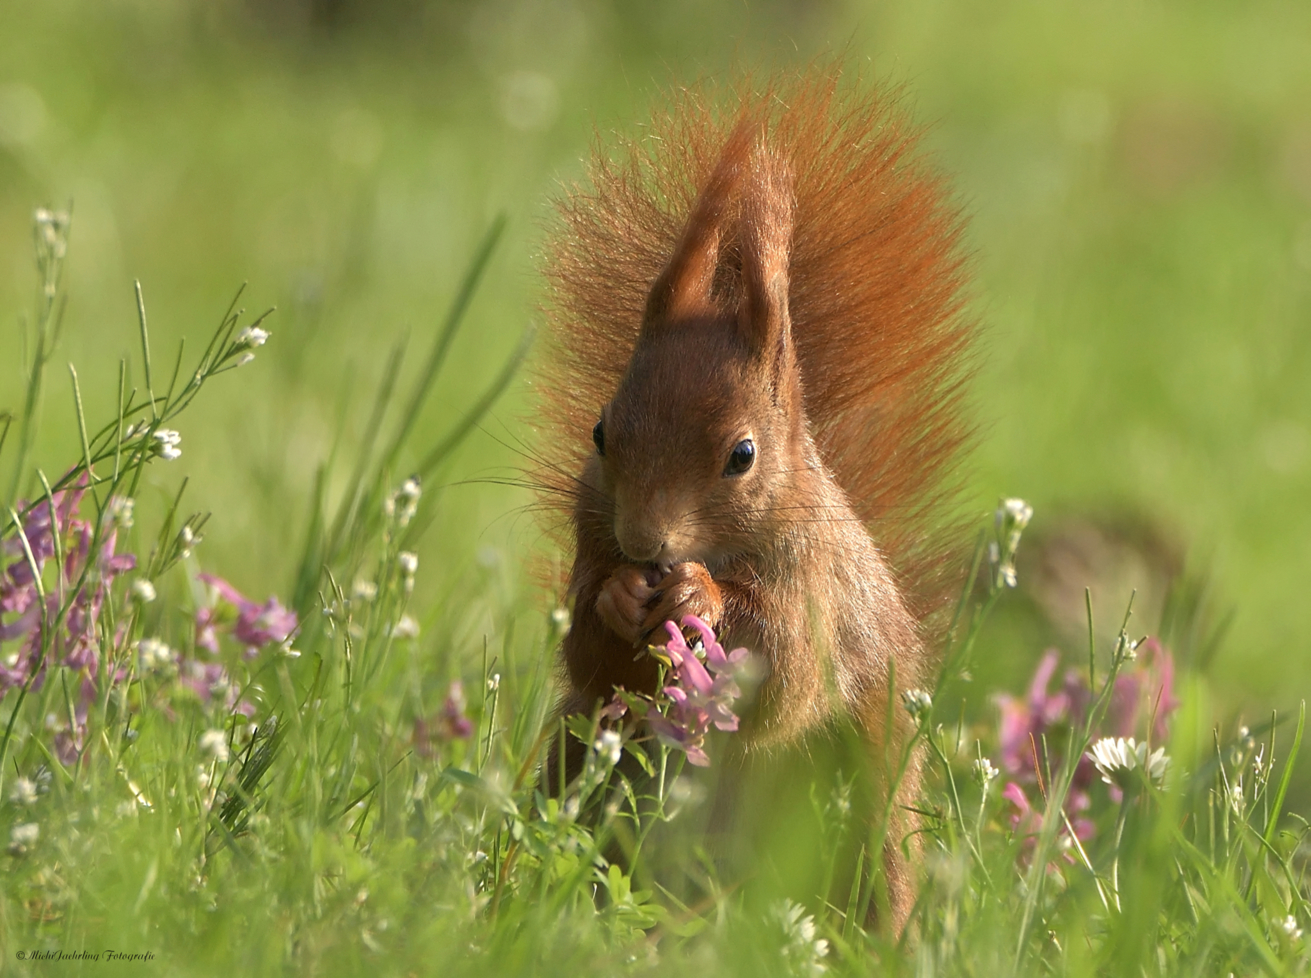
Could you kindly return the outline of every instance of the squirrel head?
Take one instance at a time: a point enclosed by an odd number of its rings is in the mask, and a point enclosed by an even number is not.
[[[695,560],[713,568],[725,559],[761,546],[761,528],[778,522],[788,490],[814,457],[802,406],[802,393],[788,310],[788,265],[792,228],[792,193],[786,168],[744,131],[735,134],[694,206],[673,256],[653,285],[631,360],[612,400],[602,408],[593,434],[597,452],[589,464],[588,481],[602,490],[612,509],[614,538],[627,560],[662,567]]]

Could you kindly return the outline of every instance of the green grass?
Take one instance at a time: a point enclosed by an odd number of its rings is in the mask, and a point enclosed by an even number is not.
[[[190,571],[216,571],[252,596],[278,595],[317,623],[332,596],[305,553],[317,509],[343,596],[391,562],[379,504],[496,384],[536,314],[534,265],[548,196],[575,177],[593,131],[635,127],[666,83],[754,64],[790,65],[838,48],[878,77],[908,82],[929,140],[971,215],[979,314],[986,327],[976,409],[983,429],[964,504],[982,517],[1000,493],[1020,493],[1036,505],[1029,552],[1043,555],[1068,516],[1134,514],[1187,552],[1185,597],[1212,581],[1199,610],[1158,624],[1161,605],[1132,571],[1094,584],[1099,623],[1117,620],[1131,587],[1139,586],[1138,632],[1166,632],[1187,673],[1170,752],[1187,776],[1126,824],[1120,865],[1127,912],[1107,913],[1091,873],[1061,861],[1069,890],[1039,892],[1017,870],[1008,809],[994,787],[976,831],[977,788],[965,787],[957,810],[942,767],[930,803],[942,807],[920,953],[926,972],[1252,973],[1304,967],[1278,923],[1292,909],[1304,924],[1294,847],[1301,822],[1290,815],[1263,850],[1285,769],[1254,795],[1250,751],[1232,758],[1239,719],[1258,731],[1277,707],[1279,744],[1289,744],[1311,671],[1303,651],[1311,613],[1302,597],[1311,564],[1311,102],[1306,10],[1297,4],[386,5],[309,24],[295,5],[0,3],[0,408],[23,418],[33,346],[31,212],[37,206],[74,206],[68,304],[39,399],[40,426],[24,466],[18,427],[0,452],[0,493],[39,491],[84,456],[70,376],[74,361],[89,431],[114,418],[122,356],[129,386],[144,390],[133,279],[141,280],[157,377],[168,374],[180,339],[193,362],[240,282],[252,313],[277,306],[257,360],[214,381],[178,422],[184,455],[141,467],[131,548],[145,558],[189,480],[170,533],[191,512],[212,514],[190,562],[161,575],[156,603],[132,626],[183,647],[197,593]],[[544,971],[779,965],[782,898],[799,900],[831,943],[830,965],[856,971],[901,959],[823,906],[818,883],[803,865],[852,874],[858,823],[835,828],[839,766],[816,763],[826,774],[778,809],[824,843],[814,852],[787,841],[761,849],[763,867],[742,880],[695,851],[706,808],[690,809],[652,832],[648,867],[635,880],[668,915],[645,937],[652,911],[592,898],[582,850],[518,864],[493,915],[481,851],[496,860],[516,819],[543,841],[544,854],[572,836],[539,813],[525,783],[514,788],[548,696],[552,599],[522,569],[544,546],[517,490],[482,482],[518,465],[513,443],[533,438],[523,389],[514,385],[426,480],[418,525],[406,544],[421,561],[408,610],[421,637],[367,647],[380,652],[366,684],[348,706],[341,685],[343,634],[316,633],[300,659],[250,666],[264,690],[259,719],[287,716],[283,669],[298,704],[319,681],[335,691],[283,730],[279,758],[261,782],[258,814],[235,841],[223,836],[196,785],[197,736],[221,719],[195,702],[143,699],[136,741],[101,743],[77,771],[55,774],[36,812],[42,837],[29,855],[7,859],[0,944],[153,948],[174,969]],[[997,689],[1021,690],[1048,643],[1083,662],[1078,616],[1054,620],[1028,567],[977,638],[970,684],[951,684],[938,702],[949,740],[964,704],[963,753],[947,758],[967,784],[976,738],[995,759]],[[436,758],[406,755],[414,720],[438,709],[451,679],[461,676],[485,737],[491,718],[483,700],[484,671],[504,677],[487,761],[457,743]],[[472,257],[499,214],[507,225],[444,365],[388,466],[386,442],[421,375]],[[39,704],[29,701],[6,763],[5,792],[18,772],[42,764]],[[1229,776],[1247,764],[1247,814],[1216,801],[1216,725]],[[1117,807],[1095,795],[1100,830],[1088,858],[1108,880]],[[1306,812],[1311,793],[1304,767],[1292,773],[1283,805]],[[393,413],[371,422],[374,397],[398,363]],[[119,813],[130,777],[155,807]],[[337,810],[378,782],[364,818]],[[29,812],[0,798],[5,834]],[[1107,660],[1116,628],[1098,624],[1097,642]],[[1208,659],[1208,641],[1231,611],[1230,628]],[[487,788],[445,770],[480,771]]]
[[[490,595],[478,668],[458,656],[457,594],[425,610],[412,601],[420,566],[413,550],[433,506],[417,477],[394,474],[500,233],[494,225],[473,259],[430,354],[409,389],[384,381],[374,411],[379,438],[360,458],[321,469],[320,488],[341,468],[350,473],[335,504],[321,491],[303,516],[304,545],[290,610],[201,582],[197,570],[213,572],[202,514],[188,514],[182,484],[167,507],[139,496],[145,474],[176,463],[172,428],[218,383],[236,383],[267,351],[262,323],[230,309],[201,354],[166,373],[140,308],[140,354],[120,363],[119,409],[103,421],[78,414],[81,455],[60,478],[18,478],[35,496],[8,509],[5,601],[25,594],[50,617],[7,615],[4,733],[0,751],[0,828],[9,834],[0,916],[7,968],[24,975],[50,968],[149,967],[172,973],[272,972],[664,973],[677,966],[747,974],[1119,974],[1306,973],[1311,961],[1301,930],[1310,912],[1302,851],[1308,823],[1284,812],[1306,710],[1291,733],[1278,721],[1228,736],[1212,724],[1204,682],[1191,670],[1169,679],[1160,648],[1134,651],[1127,609],[1111,647],[1100,647],[1088,598],[1087,678],[1072,668],[1058,691],[1037,688],[1020,711],[1034,738],[964,720],[989,612],[1011,595],[1007,578],[1032,510],[1010,500],[980,539],[933,688],[887,705],[916,717],[918,734],[906,752],[878,760],[840,728],[738,771],[717,734],[711,768],[695,771],[639,719],[605,723],[627,762],[605,749],[599,715],[555,722],[552,658],[568,613]],[[886,841],[923,847],[920,896],[903,937],[869,922],[888,917],[879,854]],[[41,211],[36,232],[43,289],[34,321],[35,350],[54,349],[68,222]],[[1101,785],[1079,759],[1112,734],[1134,734],[1170,760],[1148,778],[1145,752]],[[900,779],[914,750],[933,772],[923,796],[910,799],[912,835],[899,835],[873,784]],[[535,774],[556,735],[589,744],[583,772],[549,798]],[[427,475],[501,391],[498,380],[422,459]],[[31,410],[8,420],[20,451],[37,435]],[[39,356],[28,379],[32,392],[50,379]]]

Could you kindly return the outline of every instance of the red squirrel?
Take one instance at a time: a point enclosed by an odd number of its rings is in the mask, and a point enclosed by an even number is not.
[[[720,633],[727,647],[746,646],[765,665],[757,715],[743,732],[750,747],[793,742],[842,718],[855,723],[881,758],[913,729],[895,694],[926,684],[932,657],[924,623],[943,599],[947,551],[935,526],[955,462],[968,437],[961,401],[973,326],[965,314],[961,221],[937,175],[914,154],[918,135],[894,95],[846,83],[835,69],[717,98],[702,91],[681,91],[639,136],[596,151],[586,186],[560,200],[561,223],[545,252],[549,288],[548,349],[541,375],[545,499],[573,530],[572,625],[562,642],[563,712],[590,711],[617,687],[654,693],[658,664],[640,651],[664,622],[694,613]],[[895,820],[884,855],[892,915],[900,926],[915,899]],[[913,761],[897,791],[895,810],[917,796],[919,763]]]

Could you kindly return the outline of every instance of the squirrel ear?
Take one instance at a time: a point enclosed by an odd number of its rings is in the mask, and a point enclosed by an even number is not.
[[[740,242],[742,294],[737,312],[738,326],[745,340],[756,353],[767,358],[776,370],[792,355],[788,301],[789,283],[789,263],[793,225],[793,196],[790,175],[785,164],[763,147],[758,147],[751,160],[751,176],[741,207],[739,238]]]
[[[744,119],[732,132],[706,185],[701,189],[670,261],[653,285],[648,296],[643,323],[644,328],[668,320],[704,314],[716,308],[712,293],[725,226],[731,219],[737,188],[748,165],[755,128]]]

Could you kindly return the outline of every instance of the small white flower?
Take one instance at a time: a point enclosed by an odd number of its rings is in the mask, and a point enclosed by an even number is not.
[[[817,975],[825,973],[827,969],[823,960],[829,952],[828,940],[816,938],[816,928],[813,915],[805,914],[803,906],[789,900],[784,900],[770,908],[770,915],[781,927],[785,940],[782,952],[785,961],[791,966],[788,970],[796,974]]]
[[[932,706],[931,696],[928,692],[913,688],[902,693],[904,707],[912,717],[918,719],[928,714]]]
[[[1243,812],[1245,797],[1241,778],[1236,778],[1229,788],[1229,800],[1236,813],[1241,815]]]
[[[1123,787],[1126,775],[1136,769],[1138,760],[1134,738],[1108,738],[1097,740],[1088,756],[1106,783]]]
[[[117,529],[124,530],[131,528],[133,524],[134,501],[131,497],[115,496],[110,499],[106,508],[106,515],[109,520]]]
[[[190,526],[184,525],[179,534],[179,539],[181,546],[180,556],[183,558],[189,557],[193,546],[199,542]]]
[[[358,578],[352,585],[352,595],[354,599],[365,603],[371,602],[376,598],[378,590],[376,583]]]
[[[256,326],[248,326],[241,330],[235,340],[235,347],[258,347],[264,345],[270,335],[268,331]]]
[[[11,803],[22,805],[33,805],[37,799],[37,791],[35,782],[25,777],[19,777],[13,782],[8,796]]]
[[[417,621],[413,617],[403,614],[392,630],[393,636],[398,639],[413,639],[418,637],[420,633],[420,627]]]
[[[1024,529],[1032,519],[1033,509],[1025,500],[1017,498],[1010,498],[1002,501],[996,513],[996,521],[999,528],[1008,525],[1020,530]]]
[[[131,592],[133,599],[143,604],[153,602],[157,596],[156,590],[151,582],[146,579],[142,578],[134,581],[131,586]]]
[[[1151,782],[1159,786],[1163,784],[1170,764],[1170,758],[1165,753],[1164,747],[1159,747],[1148,756],[1146,756],[1146,745],[1139,745],[1138,750],[1141,764]]]
[[[301,657],[301,652],[291,647],[289,643],[282,646],[280,650],[280,654],[289,659],[296,659]]]
[[[1147,743],[1138,744],[1131,738],[1103,738],[1095,743],[1088,755],[1101,775],[1104,782],[1124,788],[1129,786],[1131,772],[1140,767],[1152,783],[1159,785],[1163,783],[1170,762],[1163,746],[1158,748],[1149,755]]]
[[[164,668],[173,664],[175,657],[173,650],[165,643],[155,638],[148,637],[140,640],[137,647],[141,667],[144,672],[151,672]]]
[[[566,800],[561,810],[561,816],[563,820],[570,822],[574,821],[578,816],[580,809],[580,797],[576,794],[571,794]]]
[[[975,779],[980,785],[985,786],[993,780],[999,775],[999,771],[994,767],[989,758],[979,758],[973,762],[973,774]]]
[[[1290,914],[1281,922],[1281,926],[1284,932],[1290,939],[1295,941],[1301,938],[1303,931],[1298,925],[1296,917]]]
[[[34,822],[14,825],[11,830],[11,846],[25,849],[38,841],[40,834],[40,827],[38,823]]]
[[[403,573],[412,577],[417,572],[418,560],[417,554],[409,551],[400,551],[397,556],[397,562]]]
[[[158,455],[166,460],[173,460],[181,456],[180,443],[180,433],[170,429],[160,429],[154,432],[153,436],[156,441],[155,450]]]
[[[494,692],[498,690],[502,676],[498,673],[494,673],[487,681],[487,687],[489,692]]]
[[[562,635],[568,632],[571,626],[571,615],[569,609],[564,607],[557,607],[551,612],[550,617],[551,623],[554,629],[558,634]]]
[[[622,754],[622,740],[618,732],[611,730],[603,730],[593,746],[596,753],[612,767],[618,763]]]
[[[246,352],[238,358],[235,365],[239,367],[246,365],[253,361],[255,358],[255,354],[251,352]]]
[[[229,749],[225,732],[218,729],[210,729],[201,734],[197,742],[201,753],[211,757],[220,763],[226,763],[229,758]]]
[[[384,500],[384,513],[390,519],[394,518],[401,527],[407,526],[417,512],[417,503],[422,494],[421,486],[417,477],[410,477],[403,482],[401,486]]]

